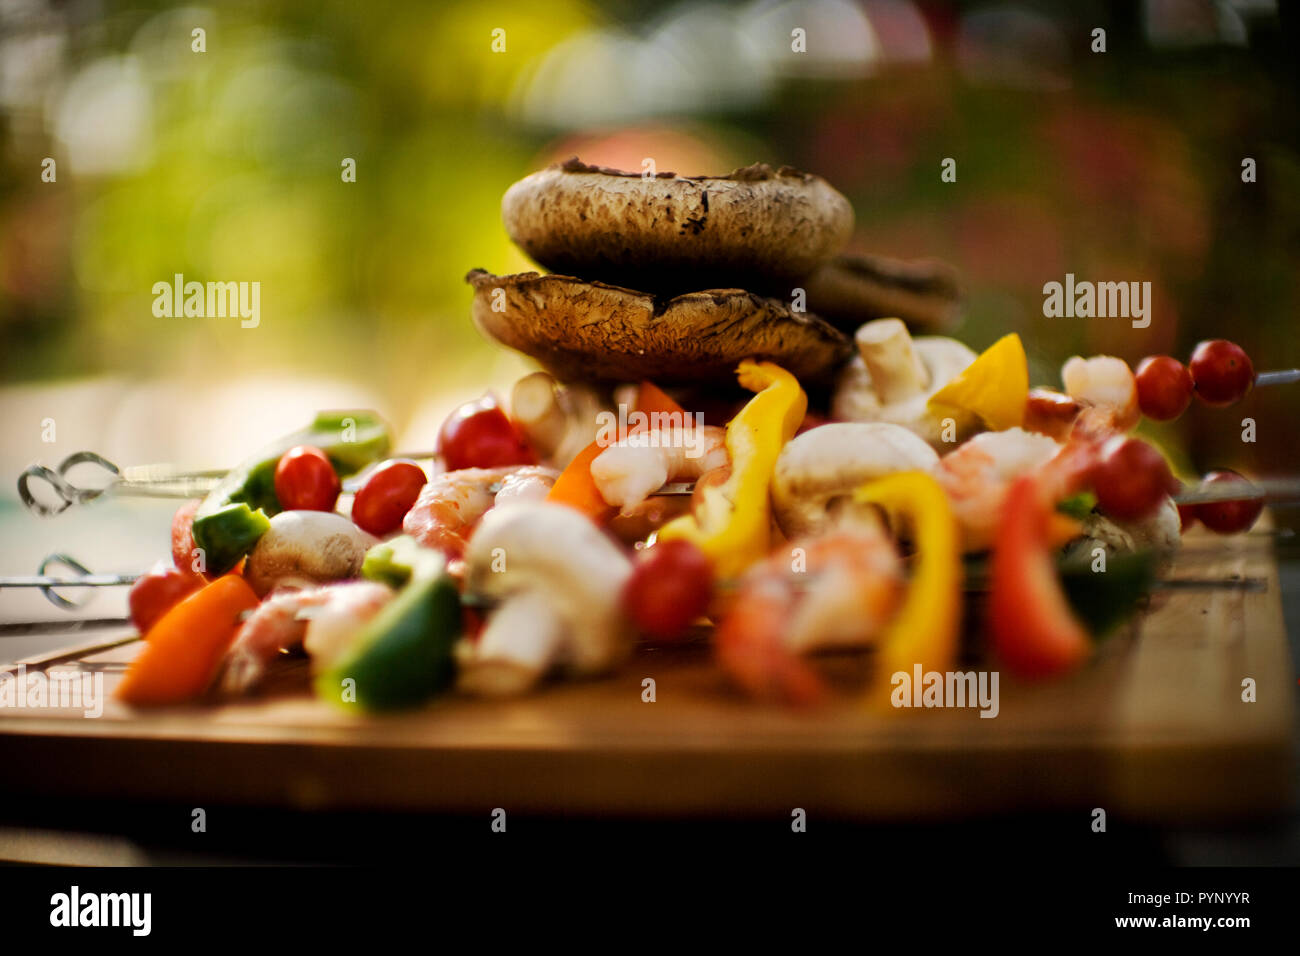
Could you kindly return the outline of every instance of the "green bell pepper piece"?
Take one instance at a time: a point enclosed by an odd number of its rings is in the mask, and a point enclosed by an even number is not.
[[[1093,572],[1091,555],[1083,553],[1069,555],[1058,562],[1063,590],[1073,611],[1096,638],[1106,637],[1135,613],[1139,605],[1150,593],[1157,575],[1158,556],[1148,550],[1110,555],[1104,572]]]
[[[269,518],[261,509],[253,511],[245,503],[233,503],[202,516],[196,516],[192,531],[196,545],[202,548],[207,569],[214,574],[224,574],[235,566],[252,548],[269,527]]]
[[[315,680],[316,695],[350,710],[385,710],[419,705],[454,683],[456,668],[453,648],[461,633],[461,604],[456,582],[445,570],[445,561],[439,559],[436,573],[421,567],[402,591],[363,627],[347,653]]]
[[[444,559],[436,550],[419,545],[414,538],[408,535],[401,535],[375,545],[367,551],[361,570],[362,577],[389,585],[394,588],[403,588],[418,570],[421,576],[429,572],[430,562],[436,565]]]

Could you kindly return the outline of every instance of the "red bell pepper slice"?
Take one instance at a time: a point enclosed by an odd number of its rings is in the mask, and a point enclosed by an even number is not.
[[[1026,678],[1046,678],[1067,672],[1081,665],[1091,655],[1092,641],[1084,625],[1074,616],[1060,583],[1049,534],[1053,512],[1050,498],[1034,476],[1026,475],[1013,483],[1004,502],[1001,524],[991,557],[990,621],[995,652],[1013,674]]]

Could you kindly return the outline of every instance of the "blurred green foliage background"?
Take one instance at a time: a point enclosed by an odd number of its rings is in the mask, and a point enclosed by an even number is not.
[[[684,174],[714,173],[760,159],[821,173],[853,200],[859,218],[854,247],[891,256],[942,256],[963,270],[969,299],[963,338],[978,349],[1009,329],[1025,335],[1037,383],[1058,385],[1058,365],[1072,353],[1186,355],[1200,337],[1236,338],[1263,368],[1300,365],[1292,331],[1300,305],[1300,177],[1294,11],[1266,2],[911,3],[906,0],[652,4],[517,0],[372,5],[340,0],[177,6],[116,0],[87,4],[0,1],[0,372],[8,386],[109,376],[207,383],[248,375],[303,375],[364,384],[395,422],[409,421],[433,389],[469,397],[514,368],[470,326],[464,272],[478,265],[500,273],[530,267],[501,229],[498,201],[510,182],[565,155],[637,169],[643,156]],[[1255,472],[1295,470],[1288,438],[1300,400],[1295,388],[1263,390],[1229,413],[1197,409],[1159,435],[1198,469],[1235,464]],[[1082,279],[1152,281],[1155,299],[1151,328],[1135,331],[1123,320],[1044,319],[1042,285],[1072,272]],[[150,287],[181,272],[189,280],[258,280],[262,286],[261,326],[243,331],[235,319],[155,318]],[[1242,446],[1236,421],[1247,414],[1260,419],[1259,446]],[[940,182],[942,158],[957,159],[957,183]],[[791,51],[792,28],[806,30],[807,54]],[[1257,161],[1257,182],[1242,182],[1242,158]],[[341,162],[356,159],[356,183],[342,181]],[[1092,52],[1094,28],[1106,30],[1106,52]],[[56,160],[57,181],[42,181],[44,158]],[[194,29],[204,30],[204,52],[194,52]]]

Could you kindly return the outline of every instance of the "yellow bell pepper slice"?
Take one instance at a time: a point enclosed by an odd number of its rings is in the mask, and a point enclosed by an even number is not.
[[[953,417],[961,423],[977,419],[989,430],[1002,430],[1019,426],[1023,423],[1029,387],[1027,361],[1022,342],[1017,334],[1012,333],[1001,338],[977,357],[962,373],[930,397],[926,407],[936,417]]]
[[[660,528],[657,540],[687,540],[697,545],[711,561],[718,578],[736,579],[748,566],[766,555],[771,541],[771,521],[769,487],[779,453],[803,422],[808,398],[793,375],[773,363],[744,360],[738,367],[738,380],[744,388],[757,393],[727,425],[725,440],[732,474],[725,482],[700,489],[702,501],[693,514],[684,515]]]
[[[960,529],[947,497],[934,478],[923,472],[901,472],[870,482],[854,492],[854,501],[882,506],[896,528],[900,521],[910,526],[916,555],[916,564],[904,602],[882,638],[876,661],[877,671],[865,700],[871,707],[889,706],[892,676],[901,670],[911,676],[915,665],[921,665],[922,672],[950,670],[956,659],[960,635],[963,573]]]

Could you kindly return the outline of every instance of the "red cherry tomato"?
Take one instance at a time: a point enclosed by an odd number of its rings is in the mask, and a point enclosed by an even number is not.
[[[476,401],[463,404],[454,411],[442,425],[438,439],[438,450],[448,471],[474,467],[485,468],[536,464],[539,459],[498,404],[495,398],[489,394]]]
[[[1115,520],[1134,521],[1150,516],[1159,506],[1164,497],[1175,492],[1178,486],[1164,457],[1150,445],[1138,439],[1121,435],[1113,437],[1102,446],[1100,458],[1092,474],[1094,489],[1100,509]]]
[[[128,602],[131,619],[141,634],[145,634],[170,609],[206,583],[202,576],[167,565],[160,561],[154,568],[136,580],[129,591]]]
[[[1161,355],[1144,358],[1138,366],[1135,374],[1140,408],[1143,415],[1155,421],[1168,421],[1178,418],[1186,409],[1190,403],[1194,389],[1192,376],[1187,367],[1170,356]]]
[[[1206,404],[1217,407],[1229,405],[1243,398],[1251,389],[1255,378],[1252,362],[1243,349],[1228,340],[1217,339],[1200,342],[1193,353],[1189,365],[1196,393]]]
[[[174,566],[183,571],[194,573],[194,564],[196,545],[193,538],[192,529],[195,514],[201,504],[201,500],[196,499],[182,504],[175,513],[171,527],[171,553]]]
[[[1195,506],[1195,516],[1209,529],[1220,534],[1232,534],[1247,531],[1252,527],[1263,510],[1264,502],[1260,497],[1242,500],[1211,502],[1205,502]],[[1252,483],[1236,472],[1225,470],[1209,473],[1202,482],[1202,488],[1235,483],[1241,483],[1245,492],[1253,489]]]
[[[676,640],[683,636],[690,624],[707,610],[713,591],[713,572],[708,559],[696,545],[684,540],[674,540],[657,543],[643,553],[626,585],[622,596],[624,609],[632,621],[642,633],[666,641]]]
[[[331,463],[323,451],[311,446],[296,446],[283,455],[276,466],[274,477],[275,492],[283,510],[333,511],[341,488],[341,483]]]
[[[384,536],[400,528],[406,514],[412,508],[428,479],[422,468],[412,460],[398,459],[384,462],[371,473],[355,496],[352,507],[352,520],[363,530],[377,536]]]

